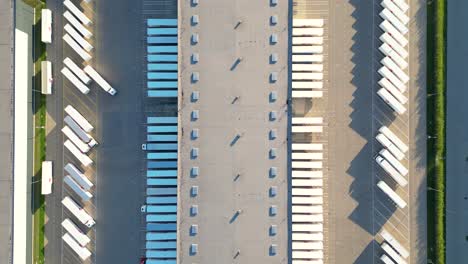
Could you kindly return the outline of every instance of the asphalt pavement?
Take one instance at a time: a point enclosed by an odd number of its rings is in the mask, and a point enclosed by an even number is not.
[[[458,264],[462,260],[468,260],[468,164],[467,160],[468,156],[468,124],[466,116],[467,111],[466,104],[468,97],[468,81],[466,77],[466,69],[465,65],[468,54],[468,30],[465,15],[468,8],[468,1],[462,0],[452,0],[447,3],[447,75],[447,120],[446,149],[447,153],[446,158],[447,163],[446,188],[446,252],[447,254],[446,259],[448,264]]]

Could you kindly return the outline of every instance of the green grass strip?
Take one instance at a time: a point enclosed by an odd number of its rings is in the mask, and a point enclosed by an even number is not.
[[[446,0],[433,0],[428,3],[427,26],[427,90],[428,94],[427,107],[427,130],[429,137],[427,146],[428,154],[427,152],[428,190],[428,263],[444,264],[446,259],[445,242],[445,171],[446,166],[445,162],[446,150],[445,142],[446,92]]]
[[[45,219],[45,200],[43,195],[41,195],[41,183],[42,163],[45,159],[46,153],[46,132],[45,128],[46,122],[46,96],[40,93],[41,87],[41,62],[46,59],[46,48],[45,44],[41,42],[41,11],[45,6],[45,2],[39,0],[25,1],[33,7],[34,7],[36,16],[33,30],[35,36],[33,45],[34,53],[34,68],[33,85],[34,89],[33,94],[34,128],[34,166],[32,184],[33,195],[32,199],[33,217],[33,264],[41,264],[45,263],[44,249],[45,239],[44,229]]]

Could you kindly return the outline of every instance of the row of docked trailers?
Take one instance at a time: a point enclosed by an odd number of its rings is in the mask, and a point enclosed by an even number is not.
[[[291,221],[292,239],[291,250],[292,248],[292,263],[323,263],[324,255],[324,247],[323,224],[324,220],[323,203],[323,174],[322,170],[323,152],[323,143],[303,143],[293,142],[291,147],[292,173]],[[292,117],[292,128],[294,133],[322,133],[323,117]],[[320,129],[301,130],[294,127],[319,127]]]
[[[176,263],[176,257],[177,243],[176,239],[177,225],[177,162],[178,142],[177,138],[178,128],[178,121],[176,116],[167,116],[165,117],[147,117],[147,141],[143,148],[146,150],[147,161],[146,180],[147,181],[145,217],[146,223],[146,241],[145,248],[147,264],[158,263]]]
[[[409,19],[406,13],[408,7],[404,0],[384,0],[380,3],[383,9],[379,14],[383,20],[379,26],[383,32],[380,37],[382,44],[379,49],[385,57],[380,61],[382,65],[378,72],[382,77],[378,83],[380,87],[377,93],[382,100],[394,111],[399,114],[404,114],[407,110],[405,106],[408,100],[406,96],[407,84],[409,81],[409,77],[406,72],[408,67],[408,56],[407,47],[408,41],[406,37],[408,30],[407,26]]]
[[[177,97],[178,89],[178,37],[177,19],[147,19],[147,97]]]
[[[323,51],[324,21],[323,19],[293,19],[292,38],[292,98],[319,98],[323,96]]]
[[[382,77],[378,82],[380,87],[377,93],[382,100],[395,112],[400,115],[406,112],[406,105],[408,101],[406,94],[408,89],[407,85],[410,79],[407,74],[408,64],[408,53],[407,49],[408,41],[407,36],[409,32],[407,26],[409,22],[409,18],[407,14],[409,7],[407,0],[382,0],[381,3],[382,10],[379,14],[383,20],[379,26],[383,32],[379,38],[382,43],[379,50],[385,57],[380,61],[382,65],[378,72]],[[389,199],[398,208],[402,209],[406,208],[407,203],[398,190],[398,186],[404,187],[408,184],[409,170],[404,166],[405,156],[408,151],[408,146],[393,132],[386,126],[381,126],[375,139],[384,147],[375,158],[377,163],[392,179],[396,184],[388,184],[383,180],[378,181],[377,186]],[[384,263],[389,264],[407,264],[406,260],[409,256],[409,253],[401,243],[391,235],[385,228],[380,234],[383,239],[381,246],[383,252],[380,256],[380,260]]]

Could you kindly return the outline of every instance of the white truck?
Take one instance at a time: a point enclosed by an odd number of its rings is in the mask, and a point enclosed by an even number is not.
[[[73,179],[86,191],[90,190],[94,185],[93,184],[77,167],[70,163],[68,163],[64,168],[66,172],[68,172]]]
[[[93,162],[87,155],[82,153],[71,141],[67,139],[64,144],[65,147],[82,163],[85,167],[90,166]]]
[[[382,88],[378,90],[377,93],[382,100],[396,112],[399,114],[403,114],[406,112],[406,108],[393,96],[391,95],[389,91],[384,88]]]
[[[402,160],[404,157],[404,153],[389,140],[384,134],[380,133],[376,136],[377,141],[390,151],[397,159]]]
[[[65,31],[84,49],[88,52],[90,52],[93,48],[94,47],[74,29],[71,25],[67,23],[64,27]]]
[[[93,57],[83,49],[70,35],[66,34],[63,36],[63,40],[80,56],[84,61],[88,61]]]
[[[65,233],[62,238],[66,243],[67,245],[71,247],[76,254],[83,260],[87,260],[91,255],[91,252],[86,248],[81,246],[67,233]]]
[[[387,126],[381,126],[383,127],[379,128],[379,132],[380,132],[383,134],[404,153],[406,153],[408,150],[408,146],[401,141]]]
[[[377,156],[375,159],[377,163],[378,164],[397,182],[400,186],[405,187],[408,183],[406,179],[386,160],[382,157],[381,156]]]
[[[296,63],[318,63],[323,62],[323,55],[317,54],[313,54],[311,55],[292,55],[292,60],[293,64]]]
[[[382,150],[378,153],[387,160],[402,176],[406,176],[408,173],[409,172],[407,168],[396,158],[387,150],[385,149]]]
[[[85,247],[90,241],[89,237],[78,227],[68,218],[67,218],[62,222],[62,226],[79,244],[83,247]]]
[[[41,14],[41,41],[44,43],[51,43],[52,41],[52,14],[51,10],[47,9],[42,9]]]
[[[89,201],[93,196],[90,192],[85,190],[74,180],[68,175],[64,177],[64,182],[84,201]]]
[[[90,89],[79,80],[68,68],[64,67],[61,71],[62,73],[73,85],[75,87],[82,93],[84,94],[88,94],[90,90]]]
[[[407,263],[390,245],[385,242],[384,241],[381,245],[381,247],[394,261],[398,264],[407,264]]]
[[[82,141],[69,127],[65,125],[62,129],[61,131],[79,148],[82,153],[85,153],[89,152],[90,148],[89,145]]]
[[[102,78],[100,74],[96,71],[89,65],[87,65],[84,69],[84,70],[93,80],[99,84],[102,89],[112,95],[114,95],[116,94],[116,90],[106,81]]]
[[[43,195],[47,195],[52,193],[53,173],[53,166],[52,161],[43,161],[42,164],[42,169],[41,190],[41,194]]]
[[[67,196],[62,200],[62,204],[83,224],[90,228],[91,227],[95,225],[95,222],[93,218],[81,207],[71,198]]]
[[[86,132],[89,132],[93,130],[94,128],[77,110],[70,105],[69,105],[65,108],[65,112],[72,117],[75,122]]]
[[[86,38],[88,39],[92,37],[92,33],[75,18],[69,11],[65,11],[63,15],[73,26],[74,27]]]
[[[322,45],[323,43],[323,37],[293,37],[292,40],[292,44],[295,45]]]
[[[98,145],[97,141],[90,135],[83,130],[71,117],[67,115],[64,119],[64,121],[73,131],[76,134],[80,137],[80,139],[84,141],[89,147],[93,147],[97,145]]]
[[[92,22],[82,11],[69,0],[64,0],[63,4],[85,25],[88,26],[93,23]]]
[[[88,84],[92,81],[91,80],[81,68],[68,57],[66,58],[65,58],[63,62],[84,84]]]

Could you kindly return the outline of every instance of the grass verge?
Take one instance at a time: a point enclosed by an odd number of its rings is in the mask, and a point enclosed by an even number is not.
[[[33,231],[33,264],[41,264],[45,263],[44,250],[44,242],[45,237],[44,233],[45,215],[45,200],[43,195],[41,195],[41,170],[42,163],[45,159],[46,142],[45,139],[46,101],[45,95],[40,93],[41,87],[41,62],[46,59],[46,48],[45,44],[41,42],[41,11],[45,6],[45,2],[38,0],[27,0],[26,3],[33,7],[36,15],[33,28],[34,34],[33,42],[34,56],[33,96],[34,130],[34,155],[32,187]]]
[[[445,67],[446,63],[446,0],[434,0],[429,2],[427,12],[427,91],[428,95],[427,104],[427,131],[429,136],[427,147],[428,196],[427,200],[428,216],[428,263],[445,264],[445,188],[445,161],[446,149],[445,145],[446,91],[446,71]]]

